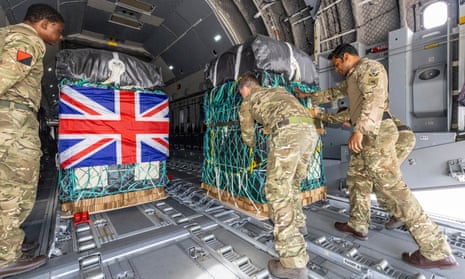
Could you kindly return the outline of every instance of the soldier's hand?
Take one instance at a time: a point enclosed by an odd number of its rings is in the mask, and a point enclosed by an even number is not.
[[[306,93],[305,93],[298,88],[299,87],[294,87],[293,90],[296,94],[297,97],[300,98],[306,98],[310,96],[310,94]]]
[[[308,108],[308,112],[309,111],[311,117],[314,118],[321,112],[321,110],[318,106],[314,106],[316,107]]]
[[[358,131],[354,131],[349,139],[348,146],[350,150],[356,153],[358,153],[363,150],[362,142],[363,138],[363,134]]]
[[[350,122],[343,122],[340,124],[344,127],[351,127],[351,126]]]

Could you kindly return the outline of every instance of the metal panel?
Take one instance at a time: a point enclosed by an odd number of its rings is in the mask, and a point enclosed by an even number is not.
[[[154,29],[150,34],[148,34],[144,42],[144,47],[149,51],[155,56],[159,56],[159,54],[163,52],[169,45],[172,42],[176,40],[176,34],[175,34],[170,30],[165,27],[161,27],[161,28]]]
[[[412,189],[422,189],[446,187],[457,186],[463,187],[465,185],[453,177],[449,176],[448,171],[449,171],[447,162],[454,159],[465,158],[465,141],[438,145],[413,150],[401,166],[404,182]]]
[[[336,159],[341,160],[341,145],[346,145],[351,134],[353,130],[339,127],[325,127],[325,134],[321,136],[324,143],[323,146],[323,155],[325,159]]]
[[[438,64],[440,65],[416,69],[414,74],[413,87],[413,114],[418,117],[446,117],[445,113],[447,109],[446,104],[446,93],[445,95],[446,87],[445,64]],[[424,127],[423,130],[432,131],[437,129],[427,129],[431,127]],[[444,130],[446,127],[442,127],[436,130]],[[418,131],[419,129],[414,129]]]
[[[389,67],[388,65],[389,73],[389,86],[390,108],[391,112],[397,117],[409,125],[411,125],[410,110],[411,112],[411,82],[412,78],[411,57],[412,53],[409,50],[413,34],[411,30],[407,28],[403,28],[396,30],[389,33]],[[406,69],[401,71],[397,69]]]
[[[166,50],[162,55],[167,64],[174,65],[173,73],[174,71],[177,76],[181,76],[203,69],[205,64],[202,62],[212,60],[215,56],[214,50],[217,53],[221,53],[227,50],[231,46],[225,34],[222,30],[212,28],[212,26],[217,26],[217,19],[212,15],[201,22],[199,24],[196,28],[187,33]],[[224,39],[217,43],[213,41],[213,37],[218,33],[222,35]],[[191,47],[186,51],[185,47],[187,44]]]

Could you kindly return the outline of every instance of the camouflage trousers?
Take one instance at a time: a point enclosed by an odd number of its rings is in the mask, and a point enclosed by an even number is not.
[[[2,107],[0,111],[0,221],[0,267],[4,266],[16,261],[22,255],[21,246],[25,236],[24,232],[20,227],[31,211],[35,202],[41,154],[40,141],[38,134],[38,122],[34,113],[20,110],[16,110]]]
[[[397,127],[398,131],[398,138],[395,144],[396,153],[399,164],[400,165],[407,157],[411,152],[415,146],[416,142],[416,138],[414,132],[407,127],[403,122],[398,119],[394,117],[393,116],[393,120]],[[400,127],[404,128],[400,130]],[[404,129],[407,128],[409,129]]]
[[[416,144],[416,140],[414,132],[410,130],[400,130],[399,133],[398,139],[395,144],[395,148],[398,161],[399,165],[404,161],[411,152]],[[353,170],[349,168],[347,175],[347,185],[349,189],[354,187],[350,185],[356,182],[359,184],[365,183],[368,184],[362,188],[368,188],[368,187],[372,188],[372,181],[370,180],[364,181],[360,181],[360,179],[357,175],[357,170]],[[383,204],[383,200],[378,200],[379,207],[385,208],[387,207]],[[365,201],[364,203],[370,203],[370,201]],[[367,198],[371,198],[369,196]]]
[[[376,136],[365,136],[363,142],[363,150],[359,153],[351,155],[348,172],[348,189],[350,193],[350,202],[351,210],[348,225],[360,232],[368,232],[368,227],[370,220],[370,194],[373,190],[379,202],[386,208],[388,212],[404,222],[419,248],[421,254],[431,260],[439,260],[451,255],[451,251],[444,235],[439,228],[425,213],[416,198],[402,180],[400,168],[395,146],[399,135],[397,128],[392,120],[385,120],[381,122],[380,133]]]
[[[301,268],[305,267],[309,259],[306,249],[306,243],[303,236],[299,231],[299,227],[305,225],[305,216],[302,209],[301,186],[301,182],[308,174],[308,168],[312,154],[316,146],[317,138],[315,127],[310,124],[289,124],[271,135],[270,139],[265,190],[266,198],[270,207],[270,217],[274,225],[274,234],[275,248],[280,258],[282,265],[289,268]]]

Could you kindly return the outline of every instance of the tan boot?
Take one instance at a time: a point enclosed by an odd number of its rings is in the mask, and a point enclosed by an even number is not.
[[[308,279],[308,272],[307,268],[289,268],[283,267],[279,260],[270,260],[268,263],[268,269],[271,275],[278,278],[299,279]]]

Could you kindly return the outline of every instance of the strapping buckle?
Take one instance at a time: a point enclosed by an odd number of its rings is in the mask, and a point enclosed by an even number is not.
[[[283,127],[289,124],[307,123],[311,124],[313,120],[307,117],[302,117],[296,116],[294,117],[290,117],[279,122],[274,125],[271,129],[271,133],[274,134],[278,129]]]
[[[391,119],[392,118],[389,112],[388,111],[384,111],[383,113],[382,120]]]

